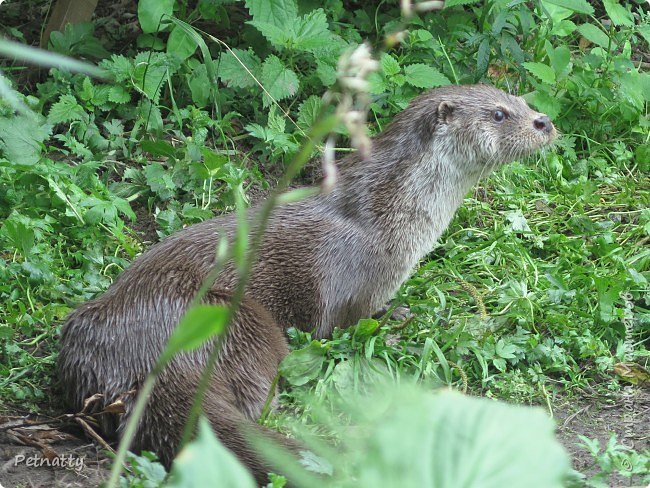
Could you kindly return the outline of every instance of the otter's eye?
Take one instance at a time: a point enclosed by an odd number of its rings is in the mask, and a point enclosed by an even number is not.
[[[500,110],[495,110],[492,115],[494,120],[497,122],[502,122],[507,118],[507,114],[504,111]]]

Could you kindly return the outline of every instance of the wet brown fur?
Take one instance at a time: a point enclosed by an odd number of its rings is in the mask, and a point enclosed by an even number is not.
[[[312,330],[317,338],[330,335],[335,326],[346,327],[378,310],[391,297],[444,230],[469,189],[496,166],[527,155],[552,141],[556,133],[551,124],[541,131],[532,124],[544,116],[531,110],[523,100],[486,85],[442,87],[419,96],[374,141],[371,156],[363,161],[355,154],[340,162],[340,179],[332,192],[274,209],[244,301],[228,333],[204,408],[219,438],[251,469],[261,483],[269,469],[248,446],[240,430],[241,422],[256,421],[287,345],[283,332],[289,326]],[[232,240],[236,226],[235,216],[227,215],[188,227],[154,246],[135,261],[102,296],[76,309],[64,326],[58,370],[70,404],[79,409],[84,399],[98,392],[105,395],[104,404],[108,404],[127,391],[139,387],[195,293],[213,265],[216,246],[223,234]],[[138,432],[135,449],[155,450],[167,465],[172,461],[198,376],[205,363],[209,344],[196,351],[177,357],[157,384]],[[218,304],[227,302],[237,279],[232,265],[225,268],[204,301]],[[507,110],[508,117],[505,123],[496,123],[492,117],[494,110]],[[105,428],[120,431],[125,422],[123,417]]]

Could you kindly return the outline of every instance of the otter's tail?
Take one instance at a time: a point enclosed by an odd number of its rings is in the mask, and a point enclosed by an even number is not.
[[[173,373],[168,371],[158,379],[138,428],[133,447],[135,451],[148,450],[157,453],[162,463],[169,468],[180,446],[180,441],[191,407],[200,375],[195,373],[183,374],[174,369]],[[203,404],[203,410],[220,442],[232,452],[253,474],[258,484],[265,485],[268,481],[268,475],[273,469],[255,450],[251,445],[251,438],[259,436],[285,448],[290,452],[298,453],[298,446],[289,439],[274,431],[262,427],[248,419],[235,407],[236,401],[226,384],[215,378],[206,393]],[[122,430],[131,408],[127,407],[127,414],[123,418],[118,432]]]

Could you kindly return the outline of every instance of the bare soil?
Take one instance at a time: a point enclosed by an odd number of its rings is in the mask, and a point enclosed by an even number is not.
[[[593,457],[581,444],[580,435],[599,440],[602,453],[612,434],[616,434],[617,442],[640,452],[650,449],[650,390],[629,387],[625,395],[618,394],[605,398],[594,395],[568,399],[555,407],[554,416],[558,426],[557,430],[558,438],[568,451],[572,459],[574,469],[588,476],[592,476],[600,471]],[[610,487],[648,487],[637,477],[625,477],[614,473],[608,481]]]
[[[80,429],[72,429],[50,418],[39,418],[13,415],[0,417],[0,487],[7,488],[97,487],[101,482],[106,480],[110,471],[111,461],[102,448],[84,436]]]

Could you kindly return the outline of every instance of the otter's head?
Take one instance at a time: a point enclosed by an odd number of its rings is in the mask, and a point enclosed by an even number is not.
[[[429,99],[429,104],[434,104],[435,118],[432,137],[439,141],[448,140],[448,147],[454,153],[462,156],[458,162],[480,170],[486,166],[491,167],[525,157],[552,142],[556,136],[556,131],[548,116],[531,109],[523,98],[510,95],[489,85],[473,85],[471,86],[450,86],[433,90],[424,96]]]
[[[424,154],[430,153],[447,164],[452,164],[467,174],[478,176],[487,174],[495,167],[527,156],[552,142],[556,136],[556,131],[549,117],[530,108],[521,97],[513,96],[488,85],[450,85],[429,91],[413,99],[408,107],[396,116],[392,124],[377,138],[374,147],[377,154],[385,153],[387,160],[418,158]]]

